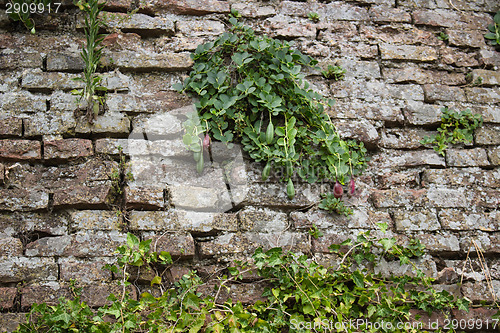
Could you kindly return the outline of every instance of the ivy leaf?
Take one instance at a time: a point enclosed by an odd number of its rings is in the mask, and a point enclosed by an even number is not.
[[[384,238],[380,240],[380,242],[384,249],[384,251],[387,251],[393,247],[396,242],[396,240],[393,236],[393,238]]]
[[[362,273],[358,270],[357,270],[353,272],[352,277],[355,284],[360,288],[364,288],[364,277]]]
[[[137,247],[139,244],[139,239],[134,235],[130,233],[127,233],[127,245],[131,248]]]
[[[69,324],[72,318],[71,317],[68,313],[65,312],[58,315],[55,315],[53,318],[54,322],[58,322],[60,321],[66,323],[64,324]]]
[[[384,222],[378,222],[377,225],[381,230],[384,234],[386,232],[388,228],[388,224]]]
[[[155,285],[156,284],[160,285],[162,280],[160,276],[155,276],[151,281],[151,286]]]

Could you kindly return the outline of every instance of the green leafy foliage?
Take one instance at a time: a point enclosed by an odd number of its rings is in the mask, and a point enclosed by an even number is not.
[[[326,194],[322,194],[322,199],[319,204],[318,207],[321,209],[331,212],[335,212],[340,215],[344,215],[347,216],[352,214],[352,209],[348,207],[345,206],[343,202],[340,198],[335,198],[333,193],[328,193]]]
[[[444,150],[448,148],[448,144],[467,143],[471,143],[473,140],[473,134],[475,129],[482,126],[483,120],[481,115],[471,113],[470,109],[467,109],[461,112],[456,112],[445,107],[440,111],[442,111],[440,128],[438,128],[438,134],[434,136],[426,136],[423,140],[419,141],[423,144],[434,144],[434,150],[444,156]]]
[[[332,79],[336,81],[344,80],[344,76],[346,72],[341,66],[328,65],[326,70],[325,70],[321,72],[323,76],[327,79]]]
[[[499,48],[500,44],[500,11],[498,11],[494,17],[494,23],[489,25],[488,24],[488,28],[489,32],[484,35],[485,38],[491,41],[491,44]]]
[[[323,232],[319,230],[317,226],[313,224],[313,225],[308,231],[308,232],[314,239],[318,239],[319,237],[323,236]]]
[[[319,22],[320,21],[320,17],[318,13],[314,12],[309,12],[308,15],[308,19],[314,22],[315,23]]]
[[[73,300],[61,299],[55,307],[42,304],[34,305],[28,315],[28,322],[18,327],[17,333],[51,332],[137,332],[251,332],[260,333],[332,331],[335,323],[345,324],[342,332],[422,332],[414,326],[399,329],[396,324],[410,322],[410,309],[424,310],[429,314],[439,312],[446,314],[452,309],[468,310],[470,301],[465,298],[455,298],[446,291],[435,291],[432,286],[433,278],[426,277],[414,263],[423,253],[423,246],[415,239],[406,244],[399,244],[394,237],[376,237],[366,230],[353,239],[329,247],[337,259],[332,267],[325,267],[306,255],[284,251],[281,247],[264,251],[260,248],[253,254],[251,263],[238,261],[227,268],[227,275],[220,276],[217,281],[204,279],[192,271],[173,284],[165,283],[159,273],[173,263],[169,253],[151,251],[151,240],[141,240],[133,234],[127,234],[127,243],[117,249],[119,257],[116,265],[108,266],[115,276],[121,276],[122,294],[108,296],[109,304],[93,310],[86,303],[81,301],[77,290]],[[221,292],[230,288],[231,284],[241,283],[250,272],[258,275],[267,286],[259,301],[246,305],[230,300],[221,300]],[[151,285],[155,292],[143,292],[136,300],[127,290],[132,287],[128,271],[132,267],[152,270],[155,274],[151,281]],[[373,272],[382,258],[387,261],[399,260],[402,265],[409,265],[413,274],[400,276],[382,276]],[[203,295],[200,290],[209,285],[216,285],[211,296]],[[370,328],[368,323],[382,323],[388,323],[376,329]],[[312,228],[312,236],[322,237],[317,228]],[[384,232],[389,226],[381,222],[379,226]],[[443,332],[442,326],[436,332]],[[357,324],[349,326],[348,322]]]
[[[19,21],[23,23],[28,30],[33,34],[35,33],[35,23],[31,16],[36,13],[52,12],[53,11],[57,12],[59,8],[60,3],[56,4],[59,6],[52,6],[53,0],[9,0],[7,7],[6,12],[11,19],[15,21]]]
[[[80,54],[85,64],[84,73],[83,78],[77,78],[74,80],[84,82],[85,88],[78,90],[73,90],[72,93],[79,96],[78,102],[86,104],[86,116],[89,122],[92,122],[97,115],[104,111],[105,103],[105,96],[103,96],[106,90],[102,85],[102,77],[96,73],[99,63],[102,57],[102,42],[106,35],[99,34],[99,30],[105,26],[104,21],[99,16],[105,2],[99,3],[99,0],[77,0],[76,5],[85,13],[85,22],[84,29],[86,40],[86,46]]]
[[[443,32],[439,32],[439,35],[438,33],[437,37],[439,40],[447,42],[449,39],[449,35]]]
[[[287,184],[287,193],[290,199],[295,195],[294,183],[290,181],[296,173],[304,181],[310,182],[339,180],[344,183],[347,176],[360,173],[364,169],[366,160],[365,156],[366,150],[362,143],[342,140],[325,110],[325,103],[320,95],[312,89],[301,72],[304,68],[316,66],[317,61],[292,48],[291,43],[257,35],[252,29],[239,23],[235,17],[230,17],[231,28],[214,41],[198,46],[192,57],[194,61],[193,70],[183,84],[177,83],[174,88],[197,98],[197,114],[191,115],[184,124],[185,132],[183,139],[186,146],[192,151],[197,162],[203,159],[202,136],[209,134],[211,138],[227,143],[239,141],[252,160],[266,164],[263,180],[273,171],[281,171],[281,180]]]

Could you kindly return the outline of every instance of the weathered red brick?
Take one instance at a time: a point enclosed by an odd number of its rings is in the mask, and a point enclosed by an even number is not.
[[[213,240],[199,243],[202,255],[207,256],[218,256],[237,253],[252,254],[259,246],[266,250],[275,247],[283,247],[292,251],[308,252],[312,248],[308,239],[308,235],[294,232],[281,232],[279,233],[230,233],[224,234]]]
[[[460,252],[460,246],[458,238],[454,235],[451,234],[443,235],[425,234],[421,234],[416,237],[425,247],[429,252],[434,253],[443,253]]]
[[[65,258],[59,260],[60,270],[60,280],[69,282],[72,278],[73,279],[81,283],[92,283],[96,281],[110,281],[112,277],[111,271],[102,269],[107,262],[103,260],[95,259],[97,260],[89,260],[73,258]]]
[[[491,302],[496,298],[498,300],[500,297],[500,281],[494,279],[491,283],[491,289],[488,285],[487,281],[475,282],[467,282],[463,284],[461,289],[463,296],[469,299],[474,302],[484,301]]]
[[[25,256],[47,257],[62,256],[65,250],[71,242],[72,236],[65,235],[67,236],[48,237],[44,237],[36,240],[26,245]]]
[[[0,52],[0,69],[4,70],[7,69],[9,70],[23,68],[42,68],[42,57],[40,53],[22,53],[22,56],[18,53],[6,53]]]
[[[79,232],[73,235],[72,235],[70,243],[67,247],[65,247],[63,255],[66,256],[82,257],[86,258],[93,257],[109,257],[114,256],[114,253],[117,247],[126,243],[126,235],[120,232],[114,231],[107,232],[97,231],[94,232],[90,231],[85,232]]]
[[[0,309],[7,310],[11,310],[14,306],[14,300],[17,295],[17,288],[11,287],[0,287]]]
[[[39,258],[17,257],[0,257],[0,283],[6,283],[19,282],[23,281],[27,282],[32,281],[55,281],[58,276],[58,267],[53,258]]]
[[[447,29],[446,32],[449,37],[449,45],[453,46],[466,47],[479,48],[485,46],[484,36],[483,38],[484,32],[479,30],[455,30]]]
[[[82,81],[78,81],[72,80],[81,76],[80,75],[74,74],[54,72],[43,72],[39,69],[31,71],[27,71],[23,73],[22,82],[21,84],[24,89],[36,91],[57,90],[65,90],[80,89],[84,87],[84,83]]]
[[[195,254],[195,245],[194,240],[191,234],[185,233],[170,233],[168,234],[163,234],[160,236],[152,237],[151,248],[152,251],[159,252],[164,251],[169,252],[172,256],[176,256],[193,257]],[[148,239],[151,237],[147,237]]]
[[[460,101],[464,102],[466,100],[464,91],[461,88],[448,86],[439,84],[432,84],[430,85],[424,85],[424,89],[425,97],[426,102],[434,102],[438,100],[441,101]]]
[[[180,266],[172,266],[169,270],[169,278],[170,282],[174,283],[180,280],[182,277],[192,271],[191,270],[191,269],[186,267]]]
[[[72,139],[48,140],[43,142],[44,146],[44,159],[71,159],[81,157],[85,157],[93,155],[93,148],[91,140],[74,138]]]
[[[18,327],[20,323],[26,323],[27,314],[25,313],[0,313],[0,327],[7,332],[11,332],[15,331]]]
[[[10,159],[17,160],[34,160],[41,159],[41,144],[39,141],[25,140],[12,140],[4,139],[0,141],[0,158]]]
[[[488,160],[486,150],[482,148],[474,148],[472,149],[448,149],[446,152],[446,157],[447,165],[451,167],[458,167],[481,166],[488,166],[491,164]]]
[[[110,283],[108,284],[105,283],[101,284],[93,284],[81,286],[83,287],[81,300],[85,302],[92,307],[101,307],[105,305],[109,305],[112,303],[106,298],[112,293],[117,296],[121,296],[123,292],[123,287],[115,283]],[[129,294],[132,299],[137,299],[137,289],[134,287],[129,287],[125,289]]]
[[[404,170],[406,171],[392,172],[386,173],[377,177],[378,185],[377,187],[380,189],[388,189],[396,187],[405,186],[408,188],[413,188],[420,184],[419,176],[419,172],[415,170]]]
[[[54,213],[42,212],[25,212],[15,211],[13,212],[4,212],[0,213],[0,232],[11,237],[21,234],[28,234],[31,232],[40,232],[55,235],[61,235],[67,233],[68,226],[67,217],[63,214],[52,212]]]
[[[494,188],[500,187],[500,171],[496,170],[481,170],[469,168],[449,168],[445,169],[431,169],[425,170],[422,176],[422,185],[427,187],[431,184],[458,186],[471,186],[475,185]]]
[[[23,253],[23,245],[20,239],[19,238],[9,237],[5,237],[0,238],[0,256],[10,257],[21,256]]]
[[[165,206],[163,195],[163,189],[156,187],[126,187],[125,191],[125,195],[127,206],[132,209],[143,209],[152,210],[164,208]]]
[[[81,185],[79,186],[70,187],[66,189],[56,190],[53,195],[53,203],[54,207],[63,207],[84,208],[105,209],[110,202],[111,186],[107,185],[102,185],[91,187]]]
[[[466,323],[466,325],[460,328],[467,328],[471,330],[477,330],[479,331],[486,330],[486,331],[495,326],[498,326],[498,321],[494,321],[493,316],[499,311],[496,309],[489,309],[484,307],[482,308],[469,308],[469,312],[465,311],[456,309],[452,309],[452,314],[454,319],[457,319],[459,324]]]
[[[450,10],[438,9],[433,9],[429,10],[418,10],[413,12],[413,16],[414,24],[421,25],[439,26],[446,27],[455,27],[459,26],[465,29],[475,29],[482,30],[491,22],[491,18],[485,13],[473,13],[459,12]]]
[[[20,118],[11,117],[9,118],[0,119],[0,136],[22,136],[22,119]]]
[[[9,170],[9,184],[19,188],[23,187],[42,190],[46,189],[51,192],[86,184],[102,184],[107,182],[114,168],[117,168],[117,162],[98,159],[91,159],[83,163],[75,164],[64,164],[57,167],[38,164],[33,165],[25,164],[17,164]],[[10,165],[5,166],[10,168]]]
[[[79,230],[123,230],[123,224],[122,217],[117,214],[116,211],[102,210],[79,210],[77,211],[73,211],[70,213],[71,219],[70,225],[72,229]]]
[[[500,103],[500,93],[497,88],[490,88],[474,87],[465,88],[466,97],[469,102],[484,103],[484,104],[491,103]]]
[[[47,55],[47,71],[70,72],[79,72],[84,70],[85,64],[80,55],[76,53],[72,54],[63,53],[57,52],[58,53],[52,52]]]
[[[410,13],[406,10],[402,8],[396,8],[383,5],[379,5],[377,6],[372,6],[369,11],[370,18],[376,22],[400,22],[411,23],[411,17]]]
[[[394,45],[385,43],[379,44],[382,59],[387,60],[409,60],[425,62],[429,62],[434,61],[438,59],[438,55],[436,49],[429,46],[398,45]]]
[[[446,47],[442,47],[440,50],[440,61],[445,64],[458,66],[459,67],[474,67],[480,65],[477,59],[477,54],[472,52],[463,52],[456,49],[458,48]]]
[[[116,66],[121,69],[139,71],[145,70],[150,71],[158,70],[165,71],[170,71],[187,70],[194,64],[188,53],[164,53],[154,54],[150,53],[138,54],[137,52],[125,51],[120,52],[115,52],[102,59],[103,66]]]
[[[397,189],[381,190],[376,190],[371,193],[371,199],[375,207],[379,208],[396,207],[406,207],[407,205],[416,206],[422,206],[425,202],[426,189],[417,190],[401,188]]]
[[[31,211],[44,209],[48,207],[48,194],[42,191],[18,189],[0,189],[0,210],[19,211]]]
[[[69,299],[73,299],[73,294],[67,284],[62,284],[54,282],[47,285],[41,285],[37,284],[26,286],[21,289],[21,307],[29,307],[36,303],[37,304],[44,302],[53,306],[58,304],[60,296]]]
[[[225,1],[207,0],[167,0],[169,1],[161,0],[148,0],[140,4],[142,8],[148,11],[155,12],[167,11],[185,15],[203,15],[213,13],[228,13],[230,10],[230,3]]]
[[[259,283],[247,284],[231,284],[228,293],[228,297],[234,302],[239,301],[244,304],[254,304],[258,301],[264,301],[268,299],[262,295],[264,291],[267,286],[265,282],[257,282]]]

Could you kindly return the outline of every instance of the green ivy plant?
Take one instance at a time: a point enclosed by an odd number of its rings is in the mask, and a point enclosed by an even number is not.
[[[292,199],[295,194],[293,178],[296,174],[304,181],[311,183],[322,181],[338,181],[345,184],[347,177],[358,174],[364,169],[366,160],[364,144],[341,139],[325,110],[326,103],[319,94],[312,89],[301,72],[305,68],[315,68],[317,61],[293,48],[291,43],[270,38],[264,35],[258,35],[250,28],[237,21],[232,15],[229,20],[231,29],[212,42],[200,45],[192,55],[194,63],[190,76],[182,83],[175,84],[173,88],[197,98],[196,107],[197,113],[190,116],[184,125],[185,129],[184,142],[198,163],[198,171],[203,171],[203,152],[212,138],[227,143],[240,142],[250,158],[264,165],[262,177],[266,179],[272,171],[281,171],[281,180],[286,183],[288,197]]]
[[[343,332],[419,332],[423,329],[397,328],[397,323],[409,323],[411,309],[423,310],[429,314],[440,312],[447,316],[451,309],[468,310],[470,301],[465,298],[457,298],[445,291],[436,291],[432,286],[433,279],[426,276],[413,262],[423,254],[423,247],[416,239],[399,245],[394,237],[375,237],[367,230],[354,238],[329,247],[336,263],[327,268],[306,255],[285,251],[281,248],[275,248],[265,251],[260,248],[255,251],[250,262],[237,261],[226,269],[224,274],[216,279],[203,278],[192,271],[173,284],[163,279],[162,273],[172,264],[172,259],[167,252],[158,253],[151,250],[151,240],[142,240],[131,234],[127,234],[127,243],[118,248],[119,257],[116,265],[108,266],[115,276],[122,277],[119,281],[122,290],[120,294],[108,296],[109,304],[93,310],[84,302],[80,301],[80,293],[76,292],[73,300],[61,299],[55,307],[44,304],[34,305],[27,316],[27,322],[20,325],[16,333],[65,332],[128,332],[219,332],[250,332],[259,333],[335,331],[336,324],[344,324]],[[260,301],[245,305],[240,302],[221,298],[222,293],[232,285],[243,282],[248,273],[267,285]],[[413,275],[385,276],[374,273],[374,269],[383,257],[387,261],[399,260],[401,264],[412,266]],[[136,298],[129,292],[134,286],[130,271],[131,267],[153,273],[148,288]],[[213,292],[209,295],[200,292],[203,287],[206,291],[208,286],[214,286]],[[369,323],[387,323],[379,328],[370,328]],[[310,234],[314,237],[322,237],[316,227]],[[382,229],[387,230],[387,224],[379,223]],[[441,326],[435,332],[444,332]],[[349,326],[353,321],[359,324]]]
[[[75,3],[85,15],[85,22],[84,31],[86,39],[86,45],[82,52],[80,53],[85,65],[83,78],[75,78],[76,81],[82,81],[85,85],[83,89],[73,90],[72,93],[79,96],[78,103],[82,103],[86,105],[85,114],[89,122],[92,122],[98,114],[103,112],[105,107],[105,96],[102,94],[107,90],[102,85],[102,77],[96,73],[99,63],[102,57],[102,42],[106,35],[99,34],[99,30],[105,26],[105,22],[99,17],[99,15],[106,2],[99,3],[99,0],[79,0]]]
[[[494,19],[494,23],[489,25],[488,24],[488,29],[490,31],[483,36],[492,42],[490,43],[498,48],[500,45],[500,11],[499,11],[495,14]]]
[[[442,111],[440,128],[438,128],[438,134],[434,136],[427,136],[419,142],[425,144],[432,144],[434,145],[433,149],[443,156],[445,155],[444,151],[448,148],[448,144],[467,143],[472,143],[474,130],[481,126],[483,122],[482,116],[478,114],[472,114],[470,109],[467,109],[461,112],[457,112],[444,106],[441,110]]]

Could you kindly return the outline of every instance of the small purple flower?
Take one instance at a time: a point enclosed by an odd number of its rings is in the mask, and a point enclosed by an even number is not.
[[[210,145],[211,140],[209,134],[207,133],[204,138],[203,141],[203,149],[208,149]]]
[[[341,198],[343,194],[343,190],[344,192],[342,185],[337,181],[334,186],[333,193],[335,198]]]
[[[355,183],[354,178],[351,178],[349,184],[349,192],[348,192],[350,196],[354,195],[356,189],[355,188]]]

